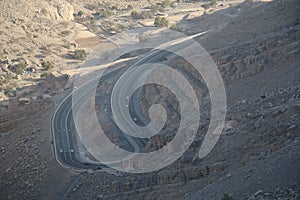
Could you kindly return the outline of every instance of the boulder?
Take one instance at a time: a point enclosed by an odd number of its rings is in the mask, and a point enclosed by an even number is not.
[[[31,100],[28,98],[20,98],[19,100],[20,104],[26,104],[24,105],[30,104]]]
[[[72,5],[68,3],[63,3],[65,4],[61,4],[57,6],[59,16],[64,20],[73,20],[74,18],[74,9]]]
[[[56,4],[48,7],[47,10],[47,16],[51,18],[51,19],[60,20],[67,20],[65,21],[73,20],[74,18],[73,13],[74,15],[74,7],[70,4],[65,2],[65,3]]]

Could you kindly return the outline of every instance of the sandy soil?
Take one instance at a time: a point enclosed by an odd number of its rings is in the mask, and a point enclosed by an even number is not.
[[[101,38],[95,34],[89,31],[87,27],[81,24],[77,23],[75,23],[75,33],[72,39],[73,40],[77,43],[79,48],[82,48],[92,50],[98,46],[101,41]]]

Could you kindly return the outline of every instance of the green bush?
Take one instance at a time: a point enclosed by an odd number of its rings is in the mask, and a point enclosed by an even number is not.
[[[140,17],[140,13],[137,11],[135,10],[131,12],[131,17],[135,19],[139,19]]]
[[[210,4],[202,4],[201,7],[203,7],[205,10],[210,8]]]
[[[150,11],[144,11],[140,13],[136,11],[132,11],[131,13],[131,17],[135,19],[148,19],[153,17],[153,13]]]
[[[162,7],[165,8],[170,7],[171,3],[171,1],[169,0],[164,0],[162,3]]]
[[[174,24],[169,28],[174,30],[176,31],[179,31],[179,27],[175,24]]]
[[[205,10],[210,8],[211,7],[215,7],[217,4],[217,0],[211,0],[210,3],[206,3],[201,5],[201,8],[202,6]]]
[[[54,64],[49,61],[45,62],[43,62],[42,65],[42,67],[47,69],[48,70],[53,69],[54,68]]]
[[[65,30],[67,31],[63,31],[59,34],[64,37],[70,35],[72,32],[69,30]]]
[[[4,94],[8,97],[15,97],[16,95],[16,89],[12,88],[7,88],[4,92]]]
[[[42,7],[41,12],[43,15],[47,15],[48,11],[44,8],[43,9]]]
[[[113,11],[111,9],[107,9],[105,10],[101,13],[101,17],[107,18],[108,17],[112,16],[113,15]]]
[[[4,86],[4,85],[9,83],[13,78],[11,74],[7,75],[5,75],[3,79],[0,79],[0,86]],[[0,89],[1,91],[1,87]]]
[[[81,9],[77,14],[77,16],[81,17],[81,15],[82,17],[84,13]]]
[[[52,74],[49,72],[45,72],[41,74],[41,78],[46,78],[50,76]]]
[[[153,16],[152,12],[148,11],[144,11],[140,14],[140,18],[144,19],[148,19],[153,17]]]
[[[156,17],[155,20],[154,25],[157,27],[168,27],[169,21],[164,17]]]
[[[126,9],[128,11],[133,10],[133,6],[132,5],[128,5]]]
[[[211,4],[210,2],[211,6],[215,7],[217,4],[217,0],[211,0]]]
[[[161,13],[165,12],[165,9],[162,7],[160,7],[159,10],[159,12],[163,12]]]
[[[28,65],[24,62],[22,62],[18,63],[15,67],[15,73],[19,75],[22,75],[24,72],[27,66]]]
[[[74,55],[74,59],[82,60],[82,61],[86,59],[87,55],[86,51],[83,49],[77,49],[79,50],[75,50]]]
[[[94,29],[96,28],[96,19],[95,18],[91,18],[89,22],[89,23],[91,27],[89,28]]]
[[[118,7],[114,5],[109,9],[114,10],[118,10]]]
[[[0,59],[3,59],[4,57],[3,51],[1,49],[0,51]]]

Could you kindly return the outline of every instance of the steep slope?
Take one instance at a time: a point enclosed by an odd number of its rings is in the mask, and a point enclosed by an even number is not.
[[[226,193],[230,193],[234,199],[247,199],[261,189],[276,194],[276,187],[281,191],[288,187],[292,192],[281,196],[290,199],[299,197],[299,192],[296,188],[299,184],[299,173],[290,172],[299,167],[299,162],[293,163],[299,156],[298,148],[299,140],[299,93],[300,88],[299,47],[299,22],[297,14],[299,9],[299,2],[294,0],[272,2],[249,1],[234,7],[180,23],[179,26],[184,27],[190,34],[213,29],[210,33],[198,40],[203,47],[208,50],[217,64],[225,81],[228,101],[228,107],[225,128],[221,137],[214,149],[204,160],[198,160],[193,157],[197,146],[201,144],[201,139],[196,141],[182,158],[170,166],[158,172],[141,175],[122,174],[122,178],[111,175],[106,175],[94,173],[83,176],[78,182],[74,192],[67,193],[68,199],[78,198],[123,199],[219,199]],[[268,168],[269,164],[275,167],[270,167],[269,174],[277,175],[274,179],[268,178],[267,172],[262,172],[259,168]],[[284,155],[291,155],[280,162],[277,169],[273,164]],[[233,176],[227,181],[221,181]]]

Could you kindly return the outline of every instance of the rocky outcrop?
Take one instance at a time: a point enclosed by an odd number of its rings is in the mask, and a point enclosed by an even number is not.
[[[74,15],[74,7],[69,3],[64,2],[66,3],[64,3],[60,3],[52,5],[48,8],[48,12],[47,16],[51,18],[51,19],[60,20],[65,20],[69,21],[74,19],[73,13]]]
[[[68,3],[65,3],[57,5],[57,8],[59,16],[64,20],[73,20],[74,18],[73,13],[74,15],[74,9],[72,5]]]

